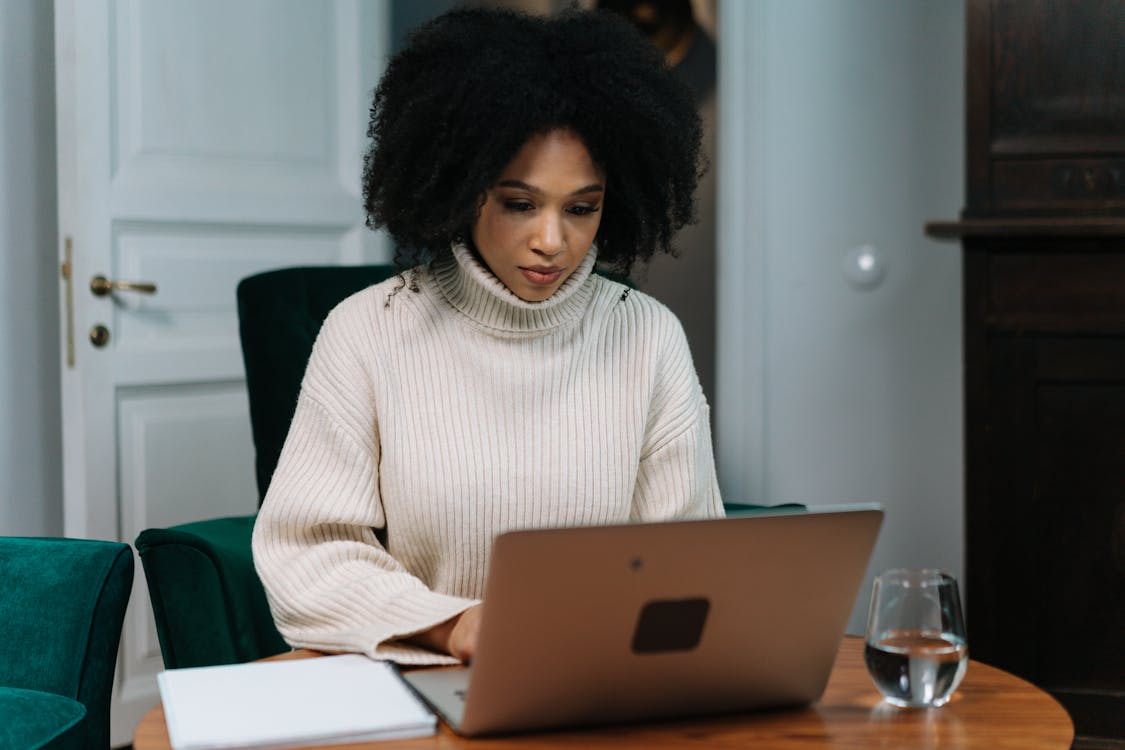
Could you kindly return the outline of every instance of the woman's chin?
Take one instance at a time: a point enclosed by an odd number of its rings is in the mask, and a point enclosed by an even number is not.
[[[543,302],[550,298],[557,289],[553,287],[548,289],[537,288],[531,289],[524,288],[518,289],[510,289],[517,297],[523,301],[531,303]]]
[[[524,278],[522,274],[513,279],[505,281],[505,286],[516,296],[526,302],[543,302],[550,298],[562,285],[568,276],[560,276],[552,279],[550,283],[540,283]]]

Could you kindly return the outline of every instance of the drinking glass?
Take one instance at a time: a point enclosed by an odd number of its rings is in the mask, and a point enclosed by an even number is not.
[[[885,572],[875,578],[866,632],[865,661],[869,673],[887,702],[900,707],[938,707],[947,703],[963,678],[968,666],[968,649],[957,581],[948,572],[932,569],[893,569]]]

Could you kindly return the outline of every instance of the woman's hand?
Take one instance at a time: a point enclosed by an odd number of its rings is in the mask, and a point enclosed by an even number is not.
[[[449,654],[465,662],[471,661],[476,648],[483,605],[477,604],[456,616],[427,630],[410,637],[408,641],[431,649]]]
[[[478,640],[479,626],[482,613],[482,605],[478,604],[465,611],[455,619],[448,640],[447,652],[465,662],[470,662],[475,652]]]

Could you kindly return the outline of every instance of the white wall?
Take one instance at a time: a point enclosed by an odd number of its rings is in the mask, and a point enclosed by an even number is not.
[[[52,3],[41,0],[3,0],[0,4],[0,280],[4,285],[0,297],[0,460],[0,535],[59,535],[62,529],[61,440],[60,434],[55,189],[54,45]]]
[[[880,502],[888,511],[869,574],[894,566],[937,566],[961,573],[963,491],[959,247],[926,239],[921,232],[924,220],[956,217],[962,204],[964,15],[962,3],[891,0],[729,0],[720,3],[720,213],[717,449],[721,483],[727,500],[824,504]],[[883,282],[867,288],[852,286],[844,272],[849,250],[867,243],[877,248],[886,264]],[[863,629],[868,589],[861,593],[849,629]]]

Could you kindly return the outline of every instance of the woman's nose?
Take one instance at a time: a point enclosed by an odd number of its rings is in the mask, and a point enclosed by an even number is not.
[[[561,222],[559,218],[551,214],[545,214],[540,222],[533,240],[532,250],[542,255],[553,256],[561,252],[563,248],[563,239]]]

